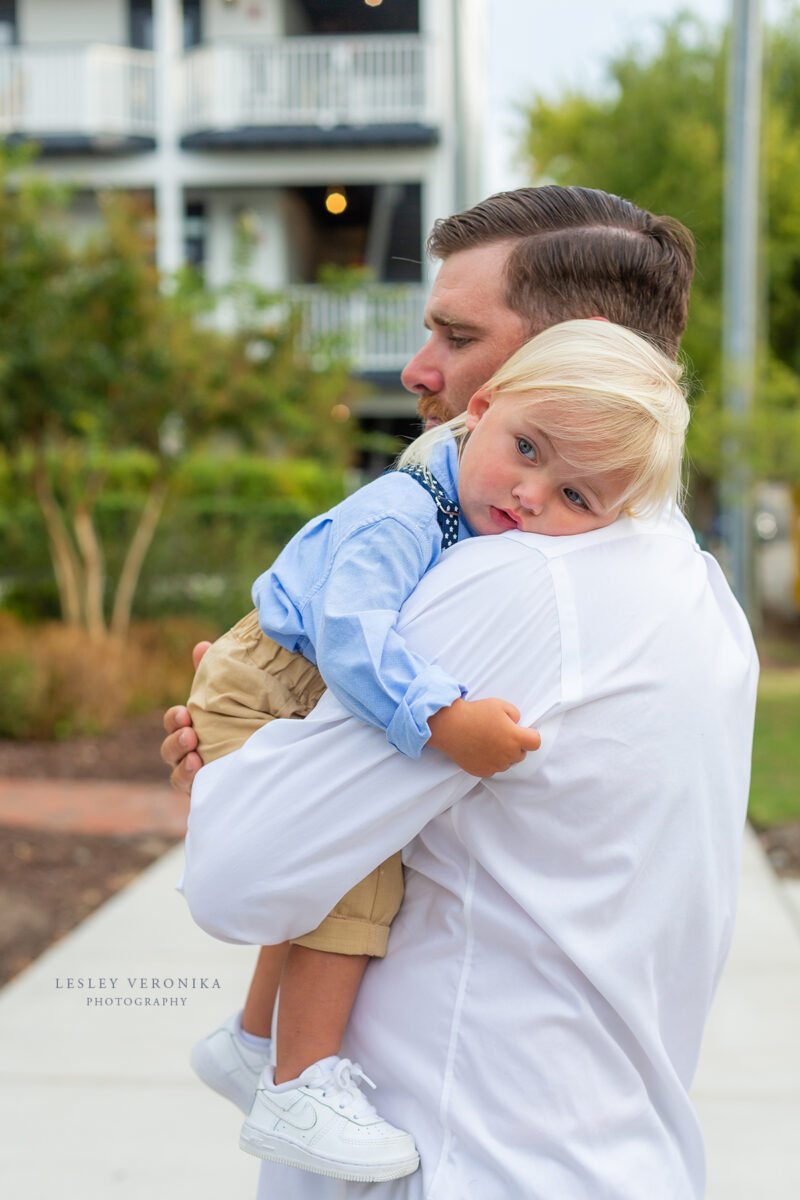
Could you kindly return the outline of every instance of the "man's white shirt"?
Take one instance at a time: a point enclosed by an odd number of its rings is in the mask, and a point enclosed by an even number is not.
[[[420,1172],[396,1183],[358,1186],[264,1163],[259,1196],[269,1200],[600,1200],[700,1200],[705,1174],[702,1138],[688,1097],[704,1023],[731,940],[748,789],[757,664],[750,631],[715,561],[701,552],[679,514],[650,523],[624,518],[604,529],[564,539],[514,533],[466,542],[447,552],[404,607],[400,627],[413,649],[469,684],[469,697],[499,696],[518,705],[524,722],[540,729],[543,747],[507,772],[481,782],[459,771],[447,757],[428,749],[416,763],[391,750],[382,733],[349,716],[328,693],[305,722],[275,721],[256,733],[241,750],[202,769],[194,785],[183,889],[195,919],[215,937],[266,945],[312,930],[347,890],[395,850],[406,846],[407,893],[384,960],[370,963],[343,1048],[379,1085],[376,1101],[384,1118],[413,1132],[423,1159]]]

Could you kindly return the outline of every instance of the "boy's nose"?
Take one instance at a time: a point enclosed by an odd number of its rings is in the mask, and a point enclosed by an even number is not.
[[[535,515],[541,512],[547,500],[548,489],[544,481],[526,481],[520,484],[512,493],[521,506]]]

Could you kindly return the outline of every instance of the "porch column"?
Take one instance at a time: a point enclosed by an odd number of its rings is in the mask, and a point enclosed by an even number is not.
[[[180,0],[153,0],[156,68],[157,124],[157,168],[155,192],[156,220],[156,262],[161,273],[172,274],[183,265],[183,194],[179,172],[179,129],[182,8]]]

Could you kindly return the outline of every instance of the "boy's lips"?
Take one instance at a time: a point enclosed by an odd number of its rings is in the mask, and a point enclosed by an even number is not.
[[[500,509],[494,506],[490,506],[489,511],[492,521],[504,530],[517,529],[521,523],[517,517],[508,510]]]

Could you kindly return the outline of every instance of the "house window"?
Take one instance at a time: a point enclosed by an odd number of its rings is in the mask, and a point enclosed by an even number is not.
[[[185,206],[184,223],[184,259],[187,264],[202,272],[205,258],[206,227],[205,204],[201,201],[188,201]]]
[[[153,13],[153,5],[152,0],[129,0],[129,43],[132,48],[148,50],[152,50],[154,46]]]
[[[184,49],[188,49],[199,44],[202,40],[201,0],[183,0],[183,43]]]
[[[17,44],[18,38],[16,0],[0,0],[0,46],[5,46]]]

